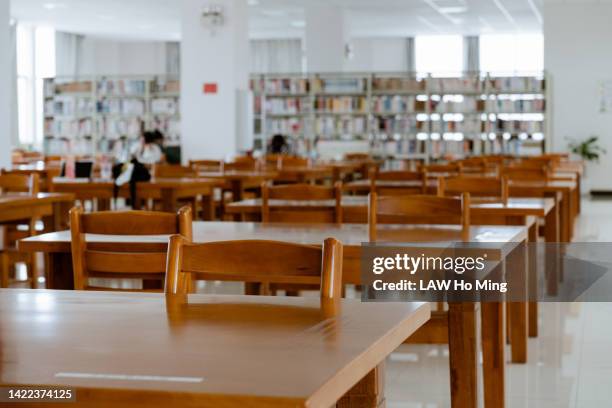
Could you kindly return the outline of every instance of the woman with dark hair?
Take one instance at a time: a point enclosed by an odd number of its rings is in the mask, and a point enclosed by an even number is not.
[[[289,146],[286,140],[286,137],[280,134],[275,134],[272,138],[270,144],[270,153],[275,154],[289,154]]]
[[[153,131],[147,131],[142,134],[141,139],[139,144],[135,146],[131,153],[133,158],[134,158],[139,162],[146,165],[151,165],[160,163],[163,157],[163,153],[158,143],[159,134]]]

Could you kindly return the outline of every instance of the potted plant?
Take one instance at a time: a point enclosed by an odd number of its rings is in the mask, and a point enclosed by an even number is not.
[[[596,136],[591,136],[585,140],[579,141],[572,140],[569,144],[569,148],[571,152],[579,157],[586,162],[592,162],[599,163],[600,156],[607,153],[605,149],[598,143],[600,137]]]

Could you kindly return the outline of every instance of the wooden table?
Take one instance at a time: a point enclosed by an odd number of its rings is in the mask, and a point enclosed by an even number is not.
[[[419,302],[376,304],[342,299],[339,304],[320,304],[319,298],[190,295],[188,304],[181,299],[157,294],[23,290],[0,290],[1,386],[59,386],[76,388],[77,402],[64,405],[78,407],[223,407],[236,406],[267,407],[330,407],[340,400],[341,406],[371,407],[384,406],[383,364],[386,357],[430,317],[429,304]]]
[[[173,212],[179,208],[179,200],[184,199],[195,200],[200,196],[205,220],[214,219],[214,188],[220,186],[219,181],[201,178],[153,178],[150,182],[137,182],[137,198],[159,200],[162,204],[162,211]],[[114,196],[114,184],[113,180],[91,179],[78,179],[56,178],[53,181],[53,191],[60,192],[69,192],[74,194],[77,200],[96,200],[98,204],[98,210],[110,210],[110,203]],[[129,197],[129,185],[123,185],[119,190],[119,197]]]
[[[343,283],[360,284],[361,243],[368,241],[368,227],[364,224],[269,224],[242,222],[193,222],[193,236],[195,242],[260,239],[265,240],[275,240],[315,245],[320,245],[327,237],[335,237],[344,243]],[[477,319],[478,303],[449,303],[448,332],[451,372],[451,391],[453,407],[476,407],[478,394],[477,379],[478,356],[477,349]],[[504,384],[504,348],[505,342],[503,304],[494,302],[482,303],[480,308],[483,351],[484,391],[486,407],[503,407],[505,397]],[[51,287],[68,289],[73,287],[70,250],[70,233],[65,231],[26,239],[19,242],[20,250],[49,253],[52,262]],[[427,243],[454,242],[461,241],[461,230],[458,226],[430,225],[381,225],[378,234],[380,240],[388,239],[403,242],[416,242],[425,247]],[[510,254],[519,242],[524,242],[528,239],[526,228],[518,226],[475,226],[470,229],[470,242],[487,242],[492,244],[489,260],[498,259],[502,261]],[[512,358],[513,362],[525,362],[527,346],[527,309],[525,304],[513,304],[510,320],[516,324],[511,332]],[[167,236],[114,236],[88,235],[87,239],[90,247],[103,246],[105,242],[118,242],[141,249],[143,245],[163,251],[167,245]]]
[[[575,217],[577,213],[578,203],[580,200],[580,196],[576,194],[577,190],[577,183],[574,181],[561,181],[557,180],[545,181],[534,181],[512,180],[509,183],[509,193],[511,197],[553,197],[558,201],[560,222],[559,242],[570,242],[573,236]]]
[[[424,184],[419,180],[408,180],[404,181],[388,180],[377,180],[375,185],[379,188],[394,188],[398,189],[419,188]],[[371,180],[367,179],[360,179],[342,185],[344,190],[351,193],[366,194],[370,192],[371,188]],[[437,192],[438,184],[437,179],[428,179],[427,191],[433,194]]]
[[[38,174],[41,184],[40,189],[43,191],[49,191],[50,181],[55,177],[59,176],[61,173],[61,165],[49,165],[39,161],[34,163],[28,164],[22,164],[13,166],[11,172],[18,174],[22,174],[26,175],[33,174]]]
[[[546,218],[548,230],[546,236],[548,242],[558,242],[557,232],[559,227],[554,198],[510,198],[506,204],[486,199],[474,198],[471,207],[471,220],[473,225],[527,225],[527,217],[539,217]],[[342,196],[343,223],[367,223],[367,214],[368,198],[364,196]],[[306,207],[310,210],[329,210],[335,208],[335,200],[288,200],[270,199],[268,205],[279,210],[294,210],[298,207]],[[262,200],[257,198],[244,200],[237,202],[229,203],[226,208],[226,213],[240,215],[243,219],[251,221],[260,220]]]
[[[67,216],[70,208],[74,200],[74,194],[58,193],[39,193],[35,195],[31,195],[23,193],[9,193],[0,195],[0,223],[36,218],[37,219],[49,219],[53,230],[57,231],[67,228]]]
[[[232,193],[232,201],[238,201],[242,200],[244,191],[249,188],[259,188],[262,182],[276,179],[278,176],[278,172],[274,171],[246,171],[230,170],[232,171],[216,172],[202,172],[198,173],[198,176],[209,179],[218,180],[226,184],[225,188],[229,189]]]

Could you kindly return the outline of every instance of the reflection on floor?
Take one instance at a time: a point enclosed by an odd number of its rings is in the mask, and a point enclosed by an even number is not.
[[[612,408],[612,303],[541,303],[539,320],[540,336],[536,339],[529,339],[529,357],[526,365],[509,364],[507,372],[507,408]],[[448,348],[443,346],[403,345],[387,360],[387,408],[441,408],[450,407],[448,364]],[[581,215],[578,221],[575,242],[612,242],[612,201],[600,200],[595,201],[585,200]]]

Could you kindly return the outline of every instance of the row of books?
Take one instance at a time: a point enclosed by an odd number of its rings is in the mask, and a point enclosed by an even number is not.
[[[431,132],[441,133],[450,132],[473,133],[478,133],[482,131],[484,124],[477,118],[471,117],[467,117],[462,121],[432,121],[430,129]]]
[[[66,120],[58,119],[52,120],[48,119],[44,121],[44,132],[45,136],[50,136],[58,138],[66,138],[70,139],[79,138],[91,137],[94,132],[93,120],[89,117],[84,119],[64,119]]]
[[[161,115],[178,115],[180,108],[180,104],[178,100],[174,98],[159,98],[151,100],[151,113]]]
[[[363,113],[367,112],[367,98],[362,96],[356,97],[350,97],[344,96],[342,97],[317,97],[314,101],[314,107],[315,111],[337,112],[358,112]]]
[[[45,101],[44,107],[45,117],[54,116],[85,116],[93,114],[95,111],[95,103],[91,98],[71,97],[63,97],[59,96],[54,99],[50,99]]]
[[[352,117],[348,118],[342,117],[322,117],[315,120],[314,129],[315,134],[322,136],[331,136],[343,134],[363,134],[367,133],[367,121],[365,117]]]
[[[502,77],[500,78],[489,78],[488,81],[487,88],[492,91],[497,91],[520,92],[524,91],[533,92],[543,92],[545,89],[545,80],[535,77]]]
[[[382,78],[376,77],[372,79],[372,91],[386,91],[419,92],[425,92],[425,81],[420,79],[406,78],[393,77],[387,78]]]
[[[144,95],[146,91],[146,80],[126,79],[107,79],[103,78],[97,82],[97,91],[99,95],[110,95],[114,96],[135,95]]]
[[[418,121],[412,116],[410,117],[402,117],[398,118],[390,117],[378,117],[374,119],[372,129],[387,134],[397,133],[406,134],[418,133],[424,129],[424,122]]]
[[[421,112],[426,110],[425,101],[420,101],[414,96],[406,96],[396,95],[394,96],[377,96],[372,98],[372,104],[371,108],[373,113],[383,113],[406,112]]]
[[[532,99],[528,100],[522,99],[517,100],[499,99],[487,100],[485,108],[487,112],[506,112],[511,113],[534,112],[544,112],[546,108],[546,103],[544,99]]]
[[[482,128],[483,132],[506,133],[516,134],[517,133],[526,133],[530,134],[537,133],[544,133],[544,123],[540,121],[510,121],[498,120],[493,122],[483,122],[483,126]]]
[[[273,94],[289,94],[310,93],[310,80],[303,78],[283,78],[281,79],[259,79],[250,81],[250,86],[252,91],[261,93],[263,92]]]
[[[272,99],[265,99],[265,110],[267,114],[295,114],[304,113],[310,111],[311,105],[309,101],[305,99],[301,98],[276,98]],[[258,111],[258,107],[256,105],[255,109],[256,113]]]
[[[145,111],[145,101],[141,99],[104,99],[96,102],[97,113],[110,114],[125,115],[127,116],[144,115]]]

